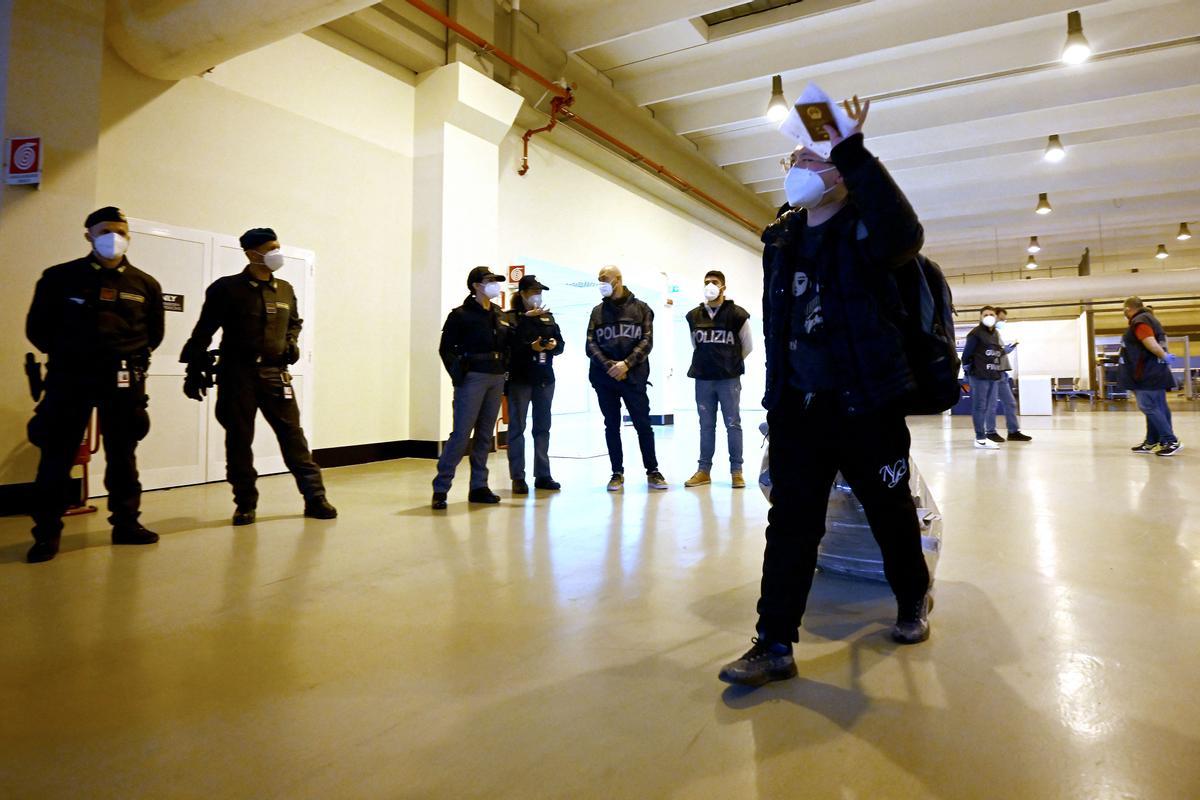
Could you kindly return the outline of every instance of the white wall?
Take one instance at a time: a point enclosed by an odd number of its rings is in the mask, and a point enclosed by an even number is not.
[[[679,411],[694,409],[692,382],[686,377],[691,355],[690,343],[677,337],[670,348],[664,341],[672,314],[682,316],[702,300],[703,274],[712,267],[725,272],[729,297],[751,312],[757,351],[749,357],[743,383],[743,407],[757,407],[763,394],[764,376],[761,341],[761,253],[705,227],[553,144],[554,133],[533,140],[530,156],[531,169],[525,177],[517,176],[523,131],[515,130],[502,145],[500,251],[510,265],[541,261],[579,270],[593,280],[601,265],[617,264],[630,285],[661,287],[667,282],[681,287],[671,311],[655,306],[657,346],[650,356],[656,381],[673,367],[669,402]],[[563,359],[586,359],[583,349],[585,330],[563,330],[568,347]],[[547,296],[552,308],[556,301],[553,287]]]
[[[317,256],[314,357],[316,402],[310,440],[318,448],[408,439],[409,276],[411,271],[413,86],[402,75],[386,74],[309,37],[297,35],[219,66],[210,75],[173,83],[153,80],[135,72],[111,50],[106,51],[101,89],[100,167],[95,205],[116,204],[131,216],[236,235],[251,227],[273,226],[284,244],[314,250]],[[62,257],[79,255],[73,241]],[[158,358],[177,359],[178,353],[163,353]],[[136,240],[129,255],[137,264]],[[139,264],[153,274],[154,264]]]
[[[1023,375],[1048,375],[1054,378],[1068,378],[1087,379],[1088,369],[1085,317],[1081,316],[1073,319],[1040,321],[1010,321],[1006,327],[1003,335],[1006,343],[1019,342],[1014,361],[1014,370],[1018,378]]]

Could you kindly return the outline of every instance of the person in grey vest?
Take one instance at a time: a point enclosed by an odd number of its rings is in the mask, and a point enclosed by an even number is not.
[[[1184,447],[1173,431],[1172,414],[1167,403],[1166,392],[1176,388],[1175,380],[1170,368],[1171,357],[1166,349],[1166,334],[1162,325],[1138,297],[1129,297],[1124,304],[1124,314],[1130,324],[1123,337],[1119,377],[1122,387],[1134,392],[1137,404],[1147,420],[1147,433],[1144,442],[1132,448],[1134,453],[1171,457]]]
[[[1010,374],[1013,368],[1008,356],[1018,347],[1019,342],[1005,343],[1003,333],[1007,318],[1007,310],[998,306],[995,310],[997,318],[995,328],[1002,344],[1001,366],[1002,376],[998,384],[998,398],[1003,408],[1006,421],[1007,439],[999,435],[996,429],[994,414],[988,416],[986,437],[989,441],[1000,443],[1007,441],[1024,442],[1032,441],[1032,437],[1021,432],[1016,400],[1012,390]]]
[[[740,416],[741,375],[745,372],[745,357],[753,350],[749,312],[725,297],[726,283],[724,273],[711,269],[704,277],[705,302],[690,311],[686,317],[690,331],[693,353],[688,376],[695,380],[695,395],[700,424],[700,456],[696,473],[684,483],[687,488],[711,483],[711,470],[715,449],[717,408],[721,410],[726,430],[733,488],[744,488],[743,467],[743,440]]]
[[[437,462],[437,474],[433,482],[432,509],[439,510],[447,509],[447,496],[457,468],[472,438],[469,503],[495,504],[501,499],[488,488],[487,459],[493,445],[497,418],[500,410],[508,364],[508,353],[511,324],[495,303],[500,296],[503,277],[492,273],[489,267],[480,266],[470,270],[466,283],[471,292],[460,306],[450,311],[444,324],[439,347],[439,355],[453,383],[453,429]]]
[[[1000,382],[1004,375],[1000,359],[1004,356],[1003,346],[995,329],[997,320],[996,309],[986,305],[980,312],[981,323],[968,334],[962,358],[964,372],[970,383],[976,449],[999,450],[999,445],[985,437],[989,423],[993,426]]]

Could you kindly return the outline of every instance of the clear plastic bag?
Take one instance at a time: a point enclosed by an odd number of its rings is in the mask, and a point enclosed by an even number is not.
[[[862,507],[839,472],[831,492],[826,517],[826,530],[818,552],[818,568],[827,572],[875,581],[885,582],[881,554],[872,534]],[[909,464],[909,478],[921,531],[922,549],[932,581],[940,554],[943,535],[942,517],[923,477],[910,457]],[[764,440],[762,464],[759,479],[759,487],[770,502],[769,448]],[[769,435],[766,422],[759,426],[765,438]]]

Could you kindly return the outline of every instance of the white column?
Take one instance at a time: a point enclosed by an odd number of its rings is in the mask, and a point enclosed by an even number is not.
[[[483,264],[501,272],[505,266],[498,263],[500,143],[509,130],[523,102],[521,97],[464,64],[453,63],[421,75],[417,87],[415,131],[413,266],[410,300],[412,333],[410,410],[410,435],[413,440],[443,442],[450,432],[452,388],[436,352],[442,324],[450,309],[460,304],[468,293],[465,278],[473,267]]]

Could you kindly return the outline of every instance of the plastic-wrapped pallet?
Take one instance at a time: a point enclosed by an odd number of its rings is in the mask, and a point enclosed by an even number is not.
[[[881,554],[872,534],[862,507],[840,473],[836,477],[830,497],[826,518],[826,530],[818,552],[818,568],[827,572],[878,581],[885,581]],[[922,548],[932,580],[940,553],[943,533],[941,515],[925,481],[910,457],[909,478],[921,530]],[[758,484],[770,501],[769,448],[765,447]],[[764,436],[768,435],[767,423],[759,427]]]

